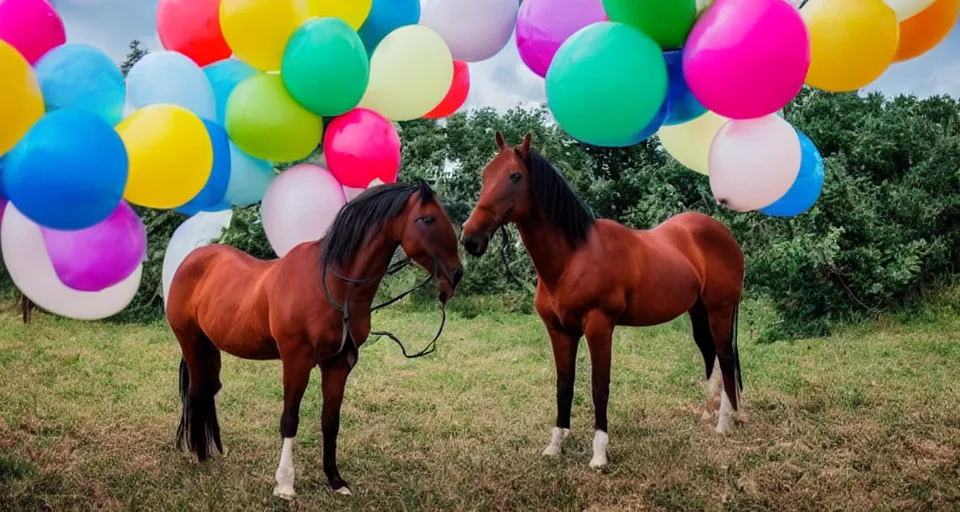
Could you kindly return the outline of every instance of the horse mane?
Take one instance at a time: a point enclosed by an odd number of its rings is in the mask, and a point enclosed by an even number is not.
[[[354,258],[370,232],[381,228],[402,213],[413,193],[419,193],[421,205],[429,203],[434,198],[434,192],[427,182],[418,178],[414,183],[392,183],[369,188],[341,208],[322,241],[323,249],[320,262],[325,265],[330,263],[345,264]]]
[[[596,222],[594,215],[576,194],[556,168],[544,157],[531,147],[525,160],[520,150],[516,149],[517,156],[524,162],[531,177],[533,194],[549,222],[562,231],[569,244],[573,247],[577,247],[585,241],[590,230]]]

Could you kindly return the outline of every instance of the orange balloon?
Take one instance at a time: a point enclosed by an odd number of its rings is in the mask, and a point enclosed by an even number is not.
[[[900,37],[899,46],[894,61],[899,62],[915,58],[932,49],[945,39],[952,29],[960,13],[960,0],[937,0],[928,8],[916,15],[900,23]]]

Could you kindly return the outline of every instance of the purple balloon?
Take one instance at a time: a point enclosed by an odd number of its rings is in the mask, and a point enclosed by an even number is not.
[[[41,227],[42,235],[50,258],[58,277],[66,286],[79,291],[100,291],[124,280],[144,261],[146,254],[146,232],[143,224],[134,211],[124,200],[119,205],[107,219],[89,228],[72,231],[64,231]]]
[[[551,62],[562,43],[580,29],[593,23],[604,21],[606,17],[601,0],[524,0],[520,7],[516,27],[516,41],[520,56],[529,69],[541,77],[545,77]]]

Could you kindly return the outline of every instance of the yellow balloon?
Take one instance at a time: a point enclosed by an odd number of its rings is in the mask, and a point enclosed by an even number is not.
[[[213,147],[205,126],[201,119],[185,108],[170,104],[156,104],[137,110],[117,125],[116,129],[124,143],[129,156],[129,174],[124,196],[129,202],[146,207],[162,209],[176,208],[188,202],[201,191],[208,179],[213,165]]]
[[[811,45],[811,63],[806,80],[808,85],[827,91],[836,92],[853,91],[865,86],[877,79],[892,63],[899,44],[899,26],[895,12],[881,0],[810,0],[800,12],[809,30]]]
[[[222,0],[219,15],[222,32],[226,41],[237,58],[262,71],[276,71],[280,70],[285,47],[290,37],[308,18],[306,0]]]
[[[392,31],[377,46],[370,63],[370,77],[367,90],[358,107],[372,109],[390,120],[403,121],[419,118],[433,109],[444,99],[453,79],[453,59],[447,44],[433,29],[423,25],[407,25]]]
[[[359,29],[367,18],[372,8],[372,0],[307,0],[308,6],[309,16],[314,17],[337,17],[342,19],[355,30]]]
[[[0,39],[0,114],[0,156],[12,149],[27,132],[33,124],[43,116],[45,107],[40,87],[32,68],[25,58],[14,48]]]
[[[666,151],[678,161],[689,169],[704,175],[708,175],[708,163],[710,146],[714,138],[721,128],[729,119],[718,115],[708,110],[706,113],[695,119],[681,124],[662,127],[658,133],[661,144]]]

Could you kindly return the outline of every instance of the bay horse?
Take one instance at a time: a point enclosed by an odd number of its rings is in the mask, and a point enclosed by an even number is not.
[[[483,170],[480,198],[462,229],[461,241],[468,252],[476,257],[485,253],[492,235],[509,222],[516,225],[538,275],[535,308],[548,331],[556,366],[557,418],[545,456],[559,455],[563,440],[569,435],[577,353],[580,337],[586,336],[591,362],[592,395],[595,411],[595,429],[591,467],[600,468],[607,464],[608,424],[607,419],[613,330],[617,326],[650,326],[665,323],[687,312],[691,318],[694,339],[704,359],[708,384],[706,419],[712,416],[720,400],[716,433],[726,432],[731,418],[743,420],[739,410],[742,387],[737,341],[737,325],[744,278],[744,257],[738,244],[726,226],[708,216],[690,212],[674,216],[653,229],[636,231],[610,220],[596,219],[550,162],[531,147],[531,135],[527,132],[518,148],[507,145],[500,131],[495,136],[498,152]]]
[[[397,248],[438,280],[440,302],[445,306],[463,275],[456,232],[438,198],[428,184],[422,180],[411,184],[390,184],[369,188],[341,209],[322,240],[301,243],[281,258],[263,261],[227,245],[209,245],[191,252],[176,271],[170,289],[166,316],[182,350],[180,377],[182,413],[177,435],[178,444],[204,461],[214,448],[223,453],[214,397],[220,389],[221,351],[249,360],[282,360],[283,410],[280,421],[282,444],[274,495],[287,499],[295,497],[292,453],[299,422],[299,407],[314,366],[320,369],[323,401],[322,412],[323,468],[332,489],[347,496],[351,492],[337,468],[336,446],[343,395],[348,376],[358,359],[359,350],[371,332],[370,315],[375,294]]]

